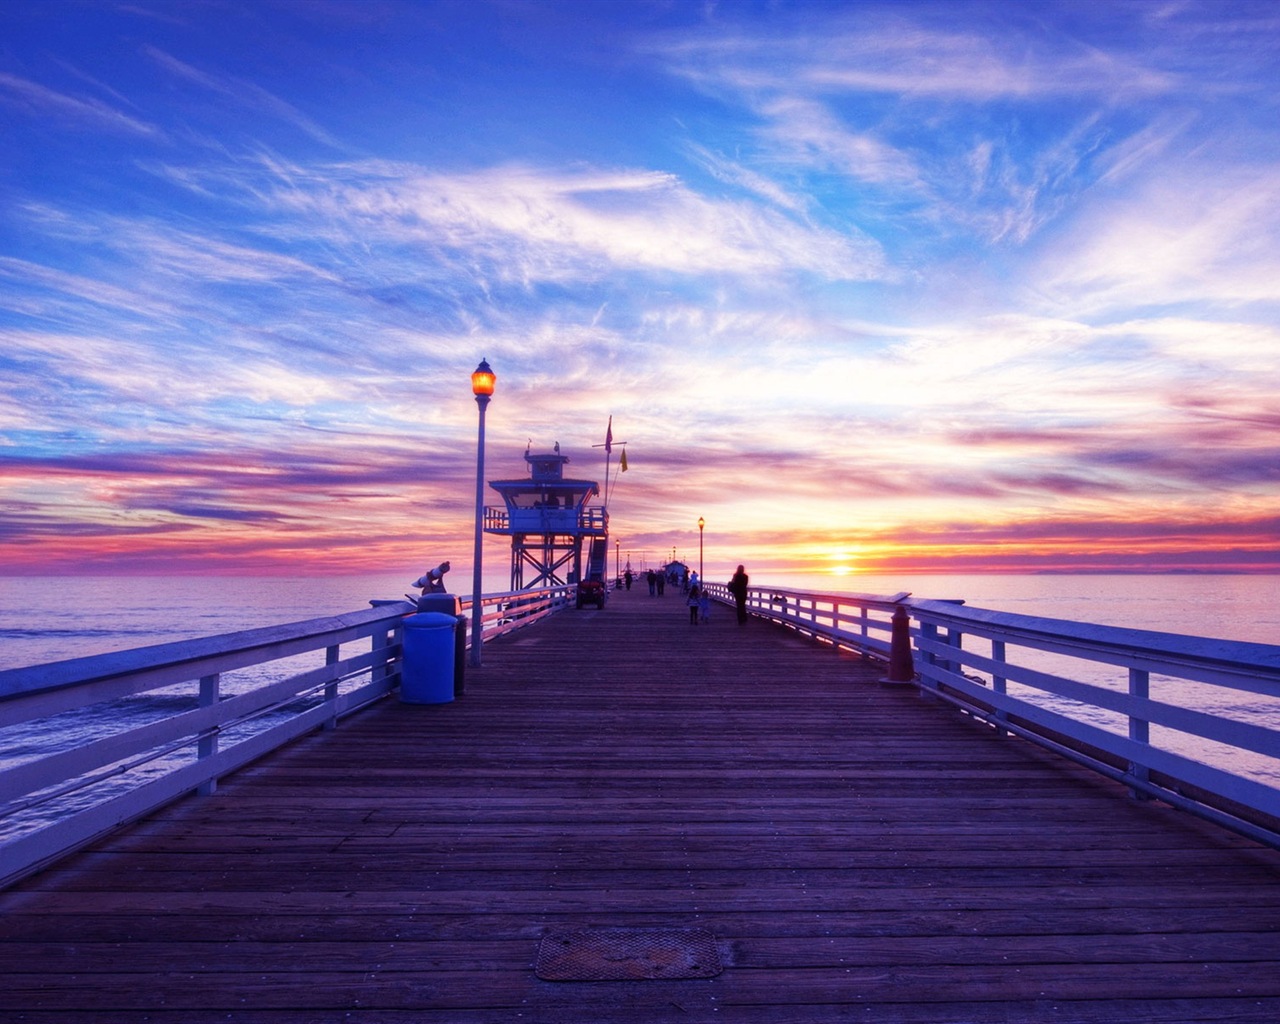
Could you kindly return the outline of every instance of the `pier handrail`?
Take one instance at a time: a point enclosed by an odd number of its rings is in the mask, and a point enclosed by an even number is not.
[[[910,601],[921,687],[999,729],[1025,737],[1127,785],[1138,796],[1155,797],[1273,846],[1280,846],[1280,788],[1263,780],[1280,778],[1280,646],[1190,636],[1013,614],[934,601]],[[1268,716],[1229,707],[1246,693],[1275,702]],[[1082,663],[1104,668],[1103,680],[1070,678],[1067,668]],[[965,638],[983,640],[986,651],[965,649]],[[1216,711],[1194,706],[1205,699],[1220,706]],[[1052,659],[1051,671],[1036,662]]]
[[[409,600],[377,601],[370,609],[261,628],[0,671],[0,855],[0,887],[189,792],[213,793],[219,778],[315,728],[332,728],[341,718],[385,696],[398,685],[401,672],[402,620],[416,608]],[[570,605],[574,589],[562,587],[484,595],[480,611],[486,638],[516,630]],[[67,743],[51,750],[51,722],[63,722]],[[369,648],[355,651],[349,645],[368,640]]]
[[[901,607],[909,617],[915,675],[904,681],[1005,733],[1014,733],[1127,785],[1137,797],[1155,797],[1272,846],[1280,846],[1280,646],[1189,636],[1015,614],[965,606],[963,601],[916,599],[905,593],[893,595],[831,594],[752,586],[746,599],[749,612],[822,642],[888,662],[893,652],[893,613]],[[1195,686],[1199,697],[1212,693],[1249,694],[1275,703],[1269,716],[1190,707],[1186,692]],[[709,583],[706,587],[719,602],[734,603],[725,584]],[[965,638],[982,640],[986,651],[965,648]]]
[[[899,602],[909,595],[832,594],[768,587],[749,587],[746,605],[749,613],[775,621],[811,638],[886,661],[890,657],[891,634],[891,617]],[[715,600],[732,605],[735,599],[724,583],[705,582],[705,588]]]

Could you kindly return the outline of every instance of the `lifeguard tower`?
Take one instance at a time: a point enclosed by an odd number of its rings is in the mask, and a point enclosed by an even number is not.
[[[594,481],[569,479],[562,474],[569,458],[560,453],[558,442],[553,453],[533,453],[527,449],[524,457],[530,468],[529,479],[489,481],[489,486],[501,493],[506,508],[485,507],[484,532],[512,536],[511,590],[574,584],[586,579],[605,579],[608,545],[608,511],[603,505],[589,506],[588,501],[599,494],[599,484]],[[584,541],[590,540],[588,559],[584,565]]]

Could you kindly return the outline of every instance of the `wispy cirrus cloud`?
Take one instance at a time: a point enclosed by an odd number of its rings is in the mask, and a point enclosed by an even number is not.
[[[696,161],[702,165],[715,180],[752,192],[772,205],[802,216],[808,207],[802,196],[789,191],[773,179],[736,161],[714,152],[702,145],[692,144],[689,148]]]
[[[49,118],[73,124],[82,129],[108,133],[150,137],[155,138],[164,134],[157,125],[90,96],[73,95],[12,74],[0,72],[0,102],[17,109],[33,118]]]
[[[1138,190],[1098,203],[1075,220],[1069,242],[1055,246],[1039,272],[1046,292],[1063,308],[1070,308],[1082,315],[1208,302],[1225,311],[1252,302],[1273,303],[1280,299],[1280,166],[1238,167],[1225,173],[1211,158],[1186,162],[1174,172],[1146,182]]]
[[[884,92],[896,96],[933,96],[972,102],[1079,95],[1083,92],[1116,97],[1166,93],[1179,82],[1174,74],[1146,65],[1138,57],[1096,49],[1060,36],[1053,44],[1032,44],[1025,35],[993,34],[976,31],[934,30],[891,18],[885,23],[823,40],[805,39],[804,48],[811,56],[799,79],[823,90]]]
[[[142,52],[170,75],[194,85],[200,89],[248,109],[268,116],[292,126],[313,139],[331,147],[340,148],[340,143],[324,127],[289,103],[256,83],[234,76],[207,73],[155,46],[143,46]]]
[[[779,17],[767,33],[740,27],[729,14],[700,34],[655,38],[650,51],[670,72],[750,112],[759,122],[753,137],[755,162],[796,173],[839,174],[878,190],[860,205],[858,224],[884,233],[907,217],[915,231],[974,237],[985,244],[1023,246],[1081,202],[1092,182],[1148,175],[1153,166],[1202,143],[1217,127],[1202,111],[1217,101],[1202,86],[1207,75],[1217,78],[1222,96],[1253,91],[1265,100],[1265,69],[1247,58],[1227,67],[1220,63],[1226,38],[1243,48],[1265,25],[1236,11],[1217,19],[1193,4],[1184,9],[1120,9],[1110,37],[1100,37],[1098,26],[1081,24],[1082,33],[1045,33],[1023,21],[1027,12],[1005,8],[1000,16],[969,7],[962,19],[913,18],[877,7],[825,19],[818,31],[808,19]],[[809,208],[834,207],[833,190],[815,190]],[[1195,40],[1216,29],[1215,46],[1197,47]]]
[[[446,175],[407,165],[368,163],[332,168],[327,175],[295,178],[294,187],[276,193],[273,200],[297,213],[318,213],[328,222],[347,224],[356,234],[459,252],[505,278],[529,282],[596,278],[617,269],[684,274],[752,275],[811,273],[834,281],[878,278],[884,270],[879,247],[869,237],[825,230],[758,206],[700,196],[674,175],[650,171],[590,169],[548,170],[529,165],[511,165]]]
[[[915,19],[879,8],[845,13],[823,21],[818,32],[804,18],[782,19],[767,32],[754,32],[730,26],[675,38],[656,38],[649,47],[677,73],[706,87],[752,93],[801,90],[812,93],[873,93],[909,99],[930,98],[976,103],[1092,94],[1117,99],[1163,94],[1189,85],[1176,72],[1148,63],[1141,50],[1102,49],[1062,34],[1033,36],[1017,30],[1004,15],[1021,13],[1007,8],[989,16],[971,9],[965,26],[932,27],[923,19]]]
[[[837,172],[861,181],[915,190],[922,188],[921,176],[912,157],[869,132],[853,131],[839,121],[827,106],[809,99],[788,96],[768,101],[758,109],[767,122],[760,134],[772,147],[771,158],[782,163],[803,164]]]

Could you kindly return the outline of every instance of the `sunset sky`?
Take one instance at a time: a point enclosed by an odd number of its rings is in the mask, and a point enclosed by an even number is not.
[[[781,573],[1280,569],[1280,7],[1270,3],[321,2],[8,1],[0,23],[0,574],[419,572],[444,557],[470,579],[477,417],[468,375],[483,356],[499,376],[488,417],[487,478],[525,476],[524,450],[561,444],[573,476],[602,480],[607,420],[630,460],[611,501],[614,540],[637,564],[697,553],[697,517],[705,516],[709,569],[748,561],[759,580]],[[485,561],[503,569],[507,542],[490,538]]]

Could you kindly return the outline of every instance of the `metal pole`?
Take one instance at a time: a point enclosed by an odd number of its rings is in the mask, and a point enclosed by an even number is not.
[[[483,624],[482,583],[482,557],[485,433],[485,414],[490,395],[475,395],[479,411],[475,527],[473,570],[473,592],[471,609],[472,629],[470,655],[470,666],[479,667],[482,663]]]
[[[705,521],[701,516],[698,521],[699,531],[699,580],[705,587],[703,561],[703,533],[705,525]]]

